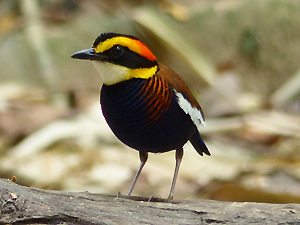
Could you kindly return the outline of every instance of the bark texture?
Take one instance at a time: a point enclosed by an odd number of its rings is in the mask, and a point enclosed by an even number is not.
[[[300,224],[300,204],[283,204],[249,203],[223,202],[208,200],[183,201],[179,200],[168,200],[154,197],[149,200],[148,198],[132,196],[133,197],[111,195],[95,194],[84,192],[75,193],[71,192],[52,191],[22,186],[5,179],[0,179],[0,224],[105,224],[182,224],[257,224],[275,224],[279,225],[288,224]]]

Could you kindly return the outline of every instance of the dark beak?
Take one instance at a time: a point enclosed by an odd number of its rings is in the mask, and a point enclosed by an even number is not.
[[[88,49],[77,52],[70,57],[76,59],[89,60],[93,60],[102,61],[106,58],[104,57],[103,56],[103,55],[96,53],[93,48],[89,48],[91,49]]]

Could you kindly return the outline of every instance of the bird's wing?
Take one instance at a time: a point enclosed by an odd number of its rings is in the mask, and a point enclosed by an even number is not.
[[[168,82],[172,87],[178,99],[179,106],[186,112],[184,113],[189,114],[192,120],[195,124],[197,126],[201,124],[205,127],[204,116],[203,112],[199,104],[185,83],[180,76],[175,73],[175,72],[164,65],[160,63],[159,64],[159,70],[157,73],[158,76],[160,76]]]

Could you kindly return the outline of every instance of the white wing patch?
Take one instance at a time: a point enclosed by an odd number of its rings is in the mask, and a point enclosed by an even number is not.
[[[203,118],[200,110],[192,106],[189,101],[184,98],[182,94],[178,92],[174,89],[173,89],[176,96],[177,96],[177,100],[179,105],[183,110],[185,113],[189,115],[194,123],[197,127],[198,127],[201,123],[204,128],[205,126],[205,122]]]

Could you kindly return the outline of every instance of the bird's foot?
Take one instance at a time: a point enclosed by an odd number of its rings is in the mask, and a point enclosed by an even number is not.
[[[116,196],[115,201],[117,199],[122,195],[121,192],[118,192]]]
[[[156,202],[160,199],[162,199],[162,197],[157,195],[151,195],[153,196],[149,197],[148,202]]]

